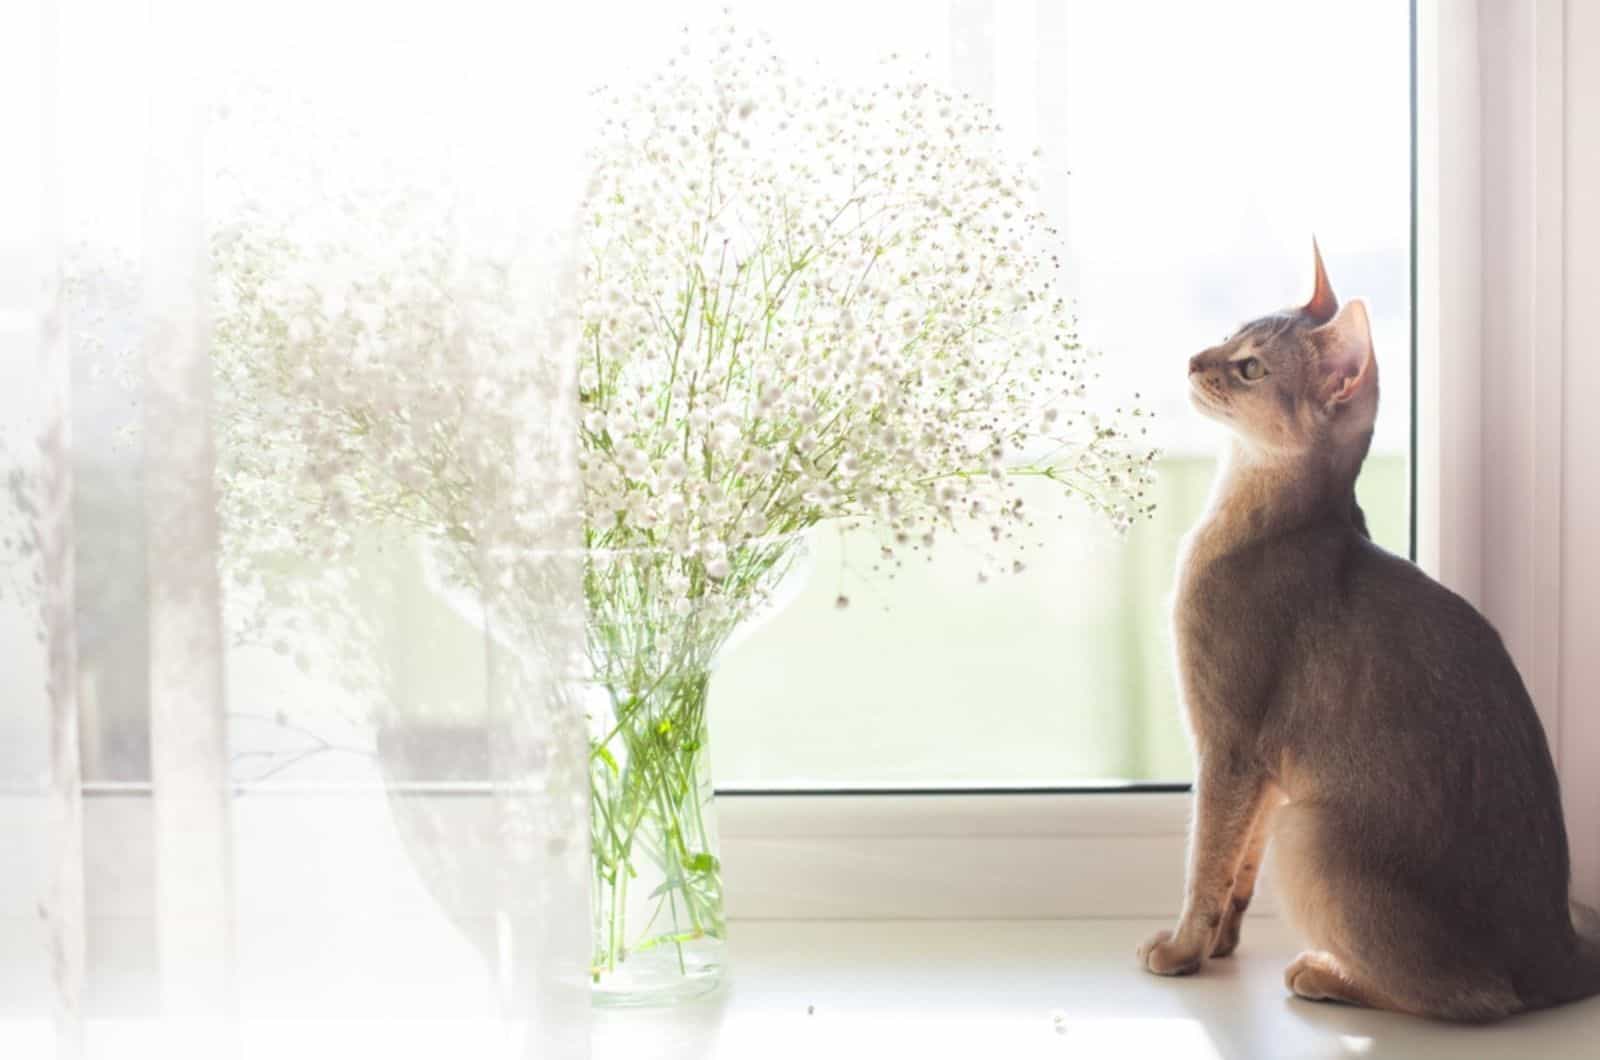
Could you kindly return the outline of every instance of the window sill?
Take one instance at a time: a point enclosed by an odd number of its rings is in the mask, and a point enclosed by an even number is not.
[[[1175,911],[1181,892],[1191,797],[1186,793],[727,795],[716,800],[729,916],[738,919],[1041,919],[1067,917],[1166,917]],[[270,858],[291,834],[301,850],[321,849],[344,869],[307,874],[294,890],[298,900],[319,908],[357,893],[370,868],[345,855],[353,836],[383,837],[392,826],[381,786],[283,784],[252,786],[233,803],[241,857]],[[153,909],[155,881],[148,849],[148,785],[93,785],[84,804],[89,845],[100,853],[90,872],[90,916],[141,917]],[[0,831],[25,838],[15,857],[25,871],[0,874],[0,916],[31,917],[49,886],[47,836],[26,824],[45,811],[42,793],[0,798]],[[481,811],[489,792],[488,785],[414,785],[409,790],[438,798],[438,811],[454,821]],[[1255,908],[1272,911],[1269,880]],[[331,890],[319,881],[330,873],[341,883]]]
[[[1490,1028],[1460,1028],[1388,1014],[1294,1000],[1283,989],[1282,970],[1299,948],[1288,927],[1274,917],[1251,921],[1239,953],[1187,979],[1160,979],[1136,968],[1133,947],[1168,920],[900,923],[752,921],[734,924],[731,983],[720,998],[672,1010],[596,1013],[594,1060],[648,1056],[665,1060],[745,1060],[750,1057],[1086,1057],[1159,1056],[1169,1060],[1269,1057],[1476,1057],[1587,1056],[1600,1029],[1600,1000],[1521,1018]]]
[[[1071,917],[1165,917],[1174,913],[1181,894],[1191,796],[1180,791],[1094,794],[730,795],[717,800],[730,916],[747,919],[1037,919]],[[1273,909],[1268,882],[1256,905],[1264,913]]]

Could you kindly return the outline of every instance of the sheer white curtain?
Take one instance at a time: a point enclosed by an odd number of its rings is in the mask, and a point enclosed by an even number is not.
[[[537,31],[517,4],[208,4],[196,0],[29,0],[0,14],[0,123],[7,162],[0,184],[0,654],[9,699],[0,723],[0,1056],[447,1055],[580,1057],[588,1053],[586,753],[581,718],[565,689],[581,641],[572,548],[577,506],[565,316],[570,259],[561,189],[581,178],[572,132],[577,93],[548,74],[561,38]]]

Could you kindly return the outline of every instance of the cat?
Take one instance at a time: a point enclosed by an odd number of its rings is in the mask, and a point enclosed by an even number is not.
[[[1283,913],[1312,947],[1289,964],[1284,981],[1293,994],[1455,1021],[1483,1022],[1600,993],[1600,918],[1569,902],[1569,856],[1555,769],[1529,694],[1496,631],[1468,602],[1371,541],[1353,487],[1370,444],[1378,402],[1378,370],[1364,303],[1338,304],[1314,241],[1315,291],[1305,306],[1257,319],[1188,361],[1189,394],[1196,409],[1232,430],[1231,446],[1202,519],[1185,540],[1178,568],[1173,624],[1183,708],[1198,764],[1185,896],[1176,930],[1159,932],[1137,949],[1141,966],[1158,975],[1184,975],[1234,951],[1269,837]]]

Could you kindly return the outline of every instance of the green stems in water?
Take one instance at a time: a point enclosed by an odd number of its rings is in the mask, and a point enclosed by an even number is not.
[[[586,568],[587,644],[592,685],[590,770],[594,914],[593,978],[600,985],[632,956],[670,945],[680,975],[694,974],[686,952],[697,941],[725,938],[721,868],[709,806],[712,796],[707,745],[707,710],[712,662],[735,628],[764,607],[800,550],[799,537],[790,535],[717,550],[714,569],[702,553],[683,555],[667,549],[591,549]]]
[[[690,664],[681,673],[664,675],[645,696],[610,687],[603,689],[616,719],[604,741],[594,745],[591,763],[592,829],[596,923],[593,974],[597,981],[633,954],[672,944],[681,968],[683,943],[706,936],[724,937],[720,863],[704,814],[712,793],[707,759],[705,711],[709,686],[709,670]],[[644,898],[645,911],[630,905],[629,890],[643,868],[654,885]]]

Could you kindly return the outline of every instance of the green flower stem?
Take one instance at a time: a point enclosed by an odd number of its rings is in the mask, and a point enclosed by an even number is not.
[[[690,971],[683,947],[701,939],[725,935],[720,868],[706,816],[707,712],[711,660],[748,609],[737,605],[714,614],[688,609],[667,589],[669,576],[683,577],[678,594],[698,602],[712,585],[699,559],[685,559],[666,552],[626,553],[614,566],[599,558],[591,560],[587,577],[590,661],[611,715],[591,721],[602,735],[592,741],[590,759],[594,883],[598,910],[592,971],[597,983],[634,954],[670,944],[681,973]],[[790,542],[737,550],[717,590],[727,599],[754,605],[790,556]],[[635,878],[653,889],[650,907],[630,924],[629,895]]]

